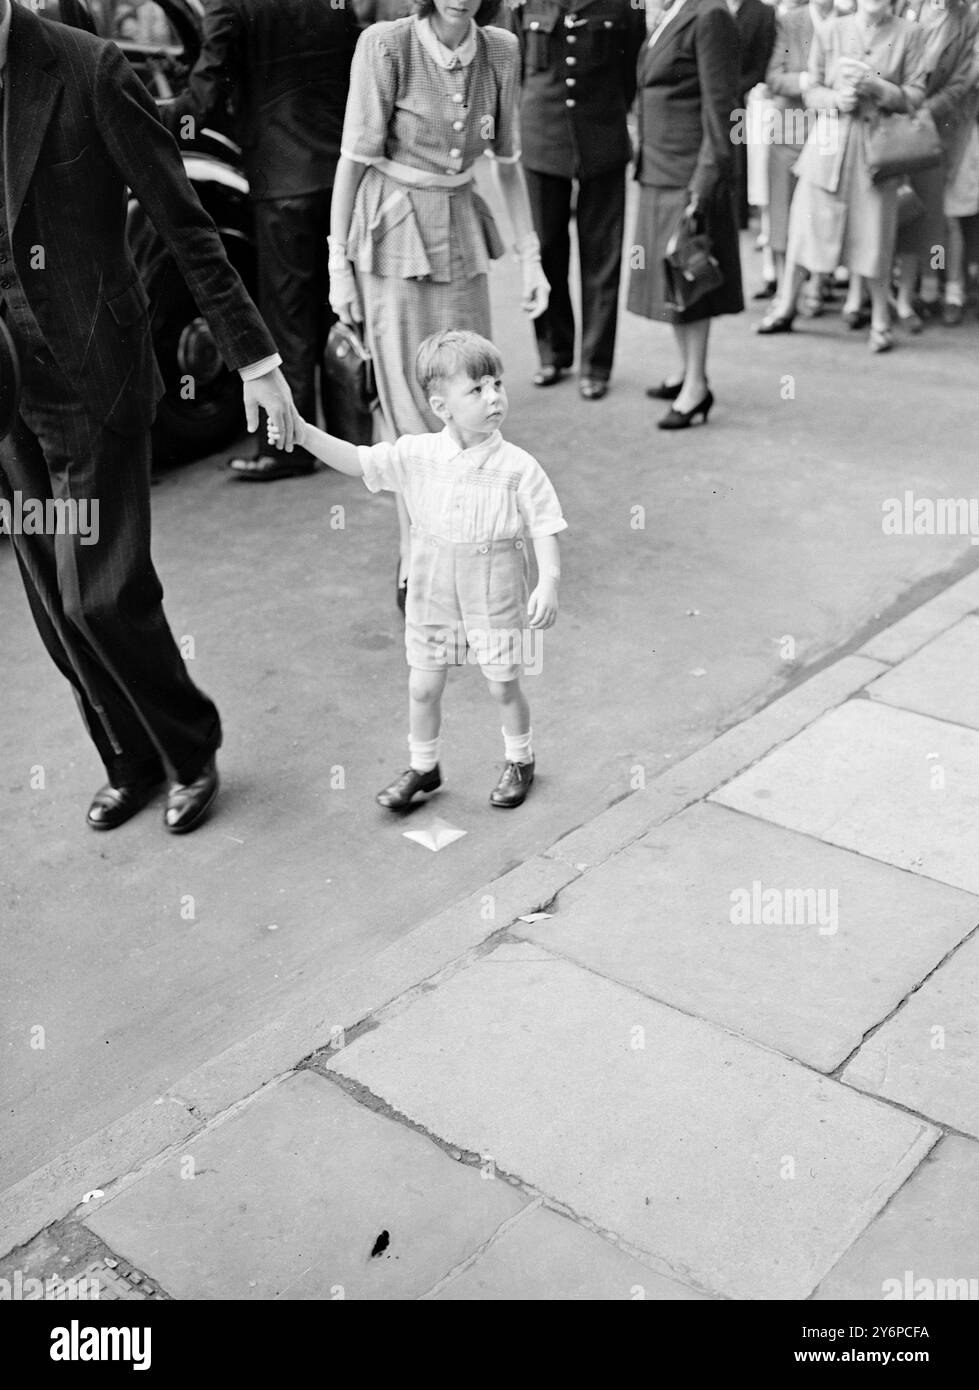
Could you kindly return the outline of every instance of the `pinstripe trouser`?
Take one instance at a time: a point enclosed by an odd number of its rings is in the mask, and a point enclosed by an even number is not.
[[[192,781],[221,742],[220,720],[215,705],[193,685],[162,610],[162,589],[150,556],[150,433],[124,437],[90,418],[75,399],[70,385],[50,360],[43,342],[20,345],[25,380],[18,421],[0,447],[0,493],[10,502],[17,491],[23,499],[86,499],[98,502],[98,541],[85,545],[78,534],[13,535],[12,540],[35,623],[53,661],[71,684],[86,725],[112,781],[117,784],[168,771],[178,782]]]

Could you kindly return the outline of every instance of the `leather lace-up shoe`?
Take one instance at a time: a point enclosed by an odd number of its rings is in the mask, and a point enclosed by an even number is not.
[[[219,778],[215,760],[212,756],[206,764],[198,778],[188,784],[173,783],[169,790],[164,820],[166,830],[174,834],[182,834],[193,830],[202,822],[213,804],[219,789]]]
[[[490,801],[493,806],[501,808],[517,807],[523,803],[533,782],[535,773],[535,763],[533,759],[525,763],[507,762],[497,785],[490,794]]]
[[[579,393],[584,400],[598,400],[604,398],[608,391],[608,379],[586,375],[581,377],[579,385]]]
[[[406,809],[416,795],[428,795],[438,790],[442,783],[440,769],[438,765],[429,771],[421,772],[409,768],[394,782],[377,794],[376,800],[382,807],[397,811]]]
[[[101,788],[94,796],[87,814],[87,822],[92,829],[103,831],[117,828],[137,814],[154,796],[164,780],[162,776],[154,779],[116,786],[110,783]]]

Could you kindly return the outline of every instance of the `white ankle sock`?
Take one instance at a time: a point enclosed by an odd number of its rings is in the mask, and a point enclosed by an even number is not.
[[[945,286],[945,304],[954,305],[960,307],[964,306],[964,284],[960,281],[947,280]]]
[[[438,763],[439,755],[440,738],[438,737],[430,741],[413,740],[409,735],[410,766],[412,770],[421,773],[425,773],[434,769]]]
[[[500,731],[504,734],[505,750],[505,758],[507,762],[520,763],[526,763],[532,760],[533,756],[532,747],[532,731],[528,730],[526,734],[518,735],[508,735],[505,729]]]

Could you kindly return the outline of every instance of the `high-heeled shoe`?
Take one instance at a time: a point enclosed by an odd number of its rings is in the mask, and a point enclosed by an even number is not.
[[[707,423],[709,413],[714,403],[712,392],[708,389],[706,395],[694,408],[687,412],[678,411],[675,407],[657,422],[657,428],[664,430],[676,430],[690,427],[693,421],[698,415],[702,415],[704,424]]]
[[[682,388],[683,382],[670,383],[665,380],[658,385],[646,388],[645,394],[648,398],[671,401],[677,398]]]
[[[794,311],[789,314],[770,313],[755,326],[755,333],[764,336],[792,332],[795,315]]]

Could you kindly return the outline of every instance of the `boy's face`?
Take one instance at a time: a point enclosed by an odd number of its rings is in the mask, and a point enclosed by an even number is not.
[[[433,410],[446,423],[455,425],[467,445],[488,437],[502,426],[507,413],[508,404],[506,392],[500,377],[485,376],[477,380],[462,371],[442,381],[430,399]]]

